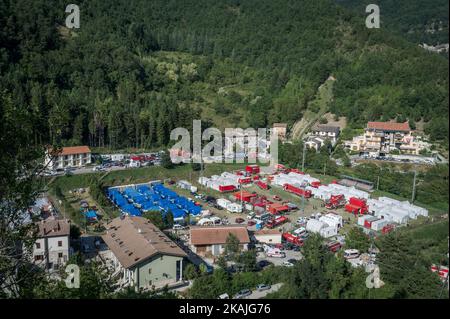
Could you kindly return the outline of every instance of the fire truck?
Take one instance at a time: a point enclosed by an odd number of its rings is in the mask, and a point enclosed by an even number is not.
[[[330,199],[328,199],[325,203],[325,207],[328,209],[335,209],[343,207],[347,203],[343,194],[338,194],[340,195],[331,195]]]

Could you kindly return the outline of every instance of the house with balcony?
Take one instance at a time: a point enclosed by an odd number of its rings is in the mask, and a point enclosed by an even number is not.
[[[60,149],[55,149],[51,148],[47,149],[45,156],[45,163],[50,170],[64,169],[68,167],[83,167],[92,163],[91,156],[91,149],[87,146],[76,146],[72,147],[64,147]]]
[[[143,217],[131,216],[124,216],[113,219],[107,226],[106,233],[102,238],[109,249],[103,255],[106,265],[110,268],[113,277],[118,279],[121,288],[128,287],[134,287],[138,289],[144,289],[161,288],[166,285],[173,286],[182,282],[183,260],[188,256],[185,252],[165,234],[147,219]]]
[[[354,137],[352,141],[346,141],[344,145],[349,150],[372,156],[384,156],[395,151],[406,154],[419,155],[419,152],[429,144],[419,141],[413,134],[408,122],[403,123],[387,122],[368,122],[363,134],[365,135]]]
[[[69,258],[70,244],[70,224],[68,220],[62,219],[61,220],[52,218],[48,218],[37,223],[37,238],[33,246],[32,257],[33,263],[50,271],[56,270],[65,265]]]

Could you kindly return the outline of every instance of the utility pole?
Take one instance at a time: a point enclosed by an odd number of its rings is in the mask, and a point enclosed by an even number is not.
[[[380,177],[378,174],[377,179],[377,190],[379,190],[379,187]]]
[[[413,203],[415,198],[416,186],[416,182],[417,170],[415,170],[414,173],[413,186],[412,191],[412,195],[411,202]]]
[[[306,151],[306,145],[304,141],[303,142],[303,147],[302,162],[302,172],[304,172],[305,159]]]

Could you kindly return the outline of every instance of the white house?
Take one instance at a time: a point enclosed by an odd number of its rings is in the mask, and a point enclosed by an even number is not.
[[[319,124],[314,126],[311,131],[313,136],[319,137],[323,139],[329,139],[334,145],[337,140],[340,134],[340,127],[336,126]]]
[[[45,156],[45,163],[50,170],[63,169],[67,167],[82,167],[91,163],[91,151],[88,146],[76,146],[74,147],[64,147],[61,149],[53,149],[51,148],[47,149]]]
[[[57,270],[66,263],[69,257],[70,242],[69,238],[70,234],[70,224],[68,220],[49,219],[44,220],[37,223],[38,228],[37,239],[33,247],[32,257],[35,264],[43,267],[49,270]]]
[[[275,229],[263,229],[255,232],[254,235],[255,240],[260,243],[271,244],[278,244],[282,242],[282,233]]]

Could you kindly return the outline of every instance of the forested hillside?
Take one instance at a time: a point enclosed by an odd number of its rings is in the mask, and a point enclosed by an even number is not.
[[[389,30],[400,34],[409,40],[414,43],[425,43],[432,45],[448,43],[448,28],[449,20],[448,16],[449,8],[449,4],[448,0],[379,0],[375,2],[371,0],[336,0],[337,3],[352,9],[361,15],[366,15],[365,8],[368,4],[375,3],[380,7],[381,26]]]
[[[78,1],[81,13],[81,29],[68,30],[64,27],[66,2],[60,0],[0,0],[0,93],[12,100],[16,108],[26,108],[34,123],[34,139],[36,143],[87,144],[93,146],[157,148],[168,143],[170,130],[178,126],[189,127],[195,117],[206,120],[206,125],[233,125],[261,127],[280,121],[291,124],[300,119],[319,86],[332,74],[336,79],[333,90],[334,98],[330,108],[333,113],[347,117],[351,127],[362,127],[367,120],[393,120],[426,121],[426,131],[434,140],[448,140],[448,60],[435,54],[429,54],[415,45],[390,34],[386,30],[365,29],[364,19],[329,0],[276,1],[264,0],[152,0],[92,0]]]

